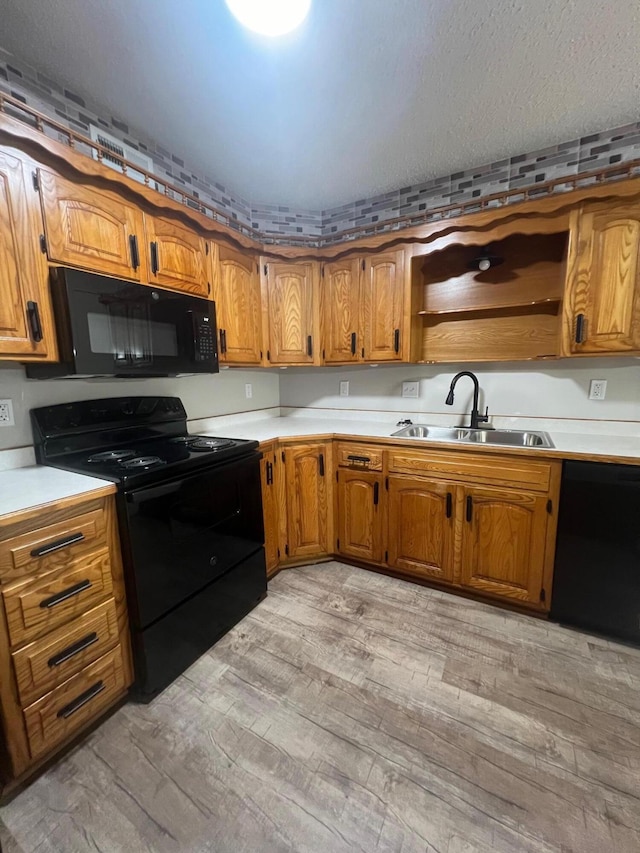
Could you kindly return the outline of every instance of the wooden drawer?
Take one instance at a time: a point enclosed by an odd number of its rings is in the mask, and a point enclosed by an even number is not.
[[[114,598],[81,615],[70,623],[21,649],[12,655],[19,695],[24,707],[57,687],[84,667],[103,655],[118,642],[118,625]]]
[[[51,749],[95,718],[125,690],[125,679],[121,647],[118,646],[24,710],[24,716],[30,752],[33,759]]]
[[[107,547],[106,515],[101,508],[13,537],[0,544],[0,574],[3,582],[27,575],[37,575],[65,566],[78,559],[79,555]]]
[[[484,455],[469,453],[450,452],[433,450],[415,451],[397,449],[388,451],[389,471],[414,475],[433,476],[468,483],[485,483],[496,486],[515,486],[535,491],[548,491],[553,463],[488,454]]]
[[[338,442],[337,447],[337,466],[357,468],[375,471],[382,471],[382,461],[383,457],[380,449],[362,444]]]
[[[112,580],[110,555],[107,549],[94,554],[85,556],[69,567],[55,572],[50,572],[41,577],[18,582],[5,586],[2,590],[11,644],[15,646],[35,638],[81,614],[90,607],[112,594]]]

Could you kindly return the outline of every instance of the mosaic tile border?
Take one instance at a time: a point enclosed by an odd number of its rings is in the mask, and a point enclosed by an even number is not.
[[[588,135],[581,138],[480,166],[325,210],[304,210],[281,205],[251,203],[209,175],[192,170],[184,159],[59,83],[0,48],[0,90],[80,134],[89,136],[89,125],[93,123],[152,159],[154,175],[227,214],[233,223],[257,230],[271,243],[304,238],[311,240],[336,239],[350,230],[370,226],[378,231],[395,229],[407,224],[405,217],[425,216],[430,210],[484,198],[499,192],[530,189],[536,185],[640,159],[640,122]],[[570,187],[559,182],[553,192],[561,192]],[[520,199],[516,196],[507,200],[511,203]],[[456,215],[454,209],[442,216]]]

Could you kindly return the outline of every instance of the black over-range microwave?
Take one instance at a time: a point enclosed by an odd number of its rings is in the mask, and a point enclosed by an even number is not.
[[[218,372],[217,338],[214,303],[202,298],[70,269],[56,268],[51,271],[51,292],[58,338],[60,363],[31,364],[26,367],[27,377],[34,378],[106,376],[125,377],[145,377]]]

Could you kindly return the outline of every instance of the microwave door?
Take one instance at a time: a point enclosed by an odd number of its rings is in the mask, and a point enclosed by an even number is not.
[[[121,369],[131,364],[129,327],[127,306],[122,302],[114,300],[101,300],[106,303],[107,311],[109,340],[100,347],[102,352],[111,351],[116,369]]]
[[[136,368],[152,366],[153,362],[153,346],[151,328],[151,318],[148,304],[141,302],[132,302],[128,307],[127,317],[129,337],[129,357],[131,366]]]

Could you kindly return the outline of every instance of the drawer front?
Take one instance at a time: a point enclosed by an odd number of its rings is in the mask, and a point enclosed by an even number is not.
[[[112,581],[110,555],[106,549],[95,554],[84,557],[69,568],[50,573],[37,579],[5,586],[2,590],[10,638],[13,646],[21,644],[65,623],[112,594]]]
[[[440,478],[449,479],[467,483],[485,483],[497,486],[505,485],[517,486],[536,491],[548,491],[553,463],[522,460],[488,454],[484,455],[465,453],[434,451],[417,452],[398,450],[391,450],[388,455],[390,472],[429,476],[434,475]]]
[[[24,717],[31,756],[35,759],[55,746],[94,719],[125,690],[125,680],[121,646],[118,646],[24,710]]]
[[[118,625],[114,599],[106,602],[80,616],[68,624],[35,641],[12,655],[19,695],[24,707],[55,688],[97,659],[118,643]]]
[[[337,464],[340,466],[376,471],[382,471],[382,450],[362,444],[348,443],[339,442],[337,446]]]
[[[107,547],[106,517],[103,510],[94,510],[60,522],[19,535],[0,544],[0,572],[3,582],[27,575],[35,575],[68,565],[78,558],[81,554]]]

